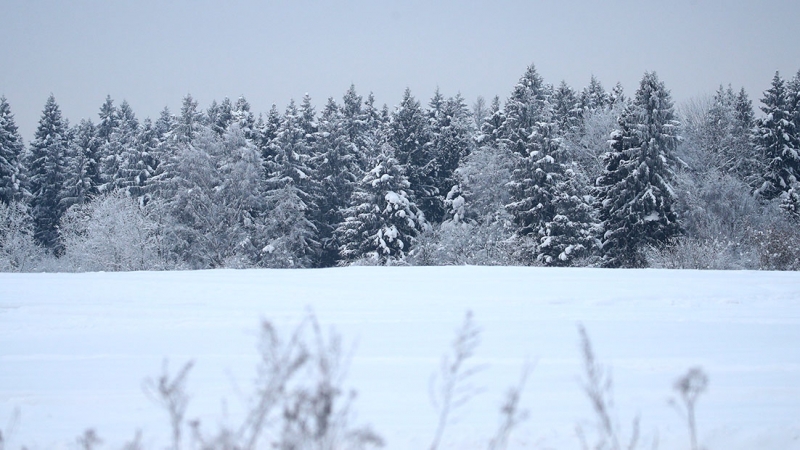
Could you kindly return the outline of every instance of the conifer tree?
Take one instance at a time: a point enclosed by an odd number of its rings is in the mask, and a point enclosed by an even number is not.
[[[553,93],[552,102],[553,119],[556,124],[559,135],[565,136],[571,133],[577,132],[581,123],[583,109],[577,95],[573,89],[562,80],[559,86]]]
[[[671,186],[673,153],[678,142],[677,127],[670,93],[654,72],[645,74],[632,102],[624,111],[619,120],[619,128],[611,135],[611,151],[606,154],[604,174],[597,180],[596,194],[602,230],[601,240],[604,265],[608,267],[640,267],[646,265],[642,250],[648,245],[662,247],[681,232],[674,209],[675,197]]]
[[[435,214],[438,209],[438,191],[435,178],[437,167],[435,158],[430,151],[428,127],[426,117],[419,103],[407,88],[400,104],[392,114],[389,126],[389,143],[394,150],[394,156],[397,162],[402,166],[410,184],[406,191],[410,198],[413,198],[417,205],[424,214]]]
[[[213,131],[222,136],[228,129],[233,120],[232,114],[233,110],[233,106],[229,98],[225,97],[222,102],[218,104],[216,101],[213,101],[206,113],[209,125]]]
[[[501,134],[503,142],[512,152],[522,155],[526,154],[529,144],[529,140],[537,122],[541,121],[550,109],[550,87],[546,85],[532,63],[514,88],[510,97],[507,101],[504,110],[506,119],[501,128]]]
[[[370,115],[375,113],[369,100],[365,101],[362,96],[358,95],[354,85],[351,85],[344,95],[340,112],[342,131],[349,147],[352,160],[351,173],[354,182],[361,179],[368,166],[369,155],[373,153],[372,149],[376,139],[375,118]],[[346,197],[342,200],[346,202],[350,199]]]
[[[303,131],[304,138],[308,146],[313,146],[313,140],[318,128],[315,109],[312,104],[310,95],[307,92],[304,96],[298,111],[298,125]]]
[[[195,135],[200,129],[202,125],[202,113],[197,110],[198,105],[196,101],[192,98],[191,94],[187,94],[182,101],[181,114],[180,114],[175,132],[175,138],[179,143],[187,144],[191,142]]]
[[[260,120],[256,127],[257,132],[255,141],[257,148],[259,148],[262,154],[262,158],[265,163],[271,161],[274,156],[271,145],[276,138],[281,125],[281,115],[274,103],[267,115],[266,120]]]
[[[484,146],[497,147],[500,140],[500,136],[501,128],[505,122],[506,118],[501,106],[499,96],[495,96],[492,101],[486,120],[482,123],[480,136],[478,140],[478,146]]]
[[[245,137],[255,142],[255,119],[249,103],[244,96],[240,96],[237,100],[231,111],[231,119],[232,123],[237,124],[239,128],[243,132]]]
[[[57,225],[65,208],[61,201],[64,196],[63,186],[66,173],[66,153],[68,146],[68,126],[52,93],[47,100],[35,134],[35,139],[31,142],[27,158],[27,164],[31,197],[31,212],[34,222],[36,241],[41,245],[56,252],[60,253]]]
[[[444,201],[446,196],[456,183],[454,173],[460,162],[471,153],[474,142],[474,132],[472,119],[466,104],[461,95],[452,98],[439,100],[438,111],[433,114],[435,110],[431,110],[431,119],[429,123],[430,151],[436,160],[435,185],[437,190],[435,207],[426,213],[426,220],[431,223],[439,223],[444,219],[445,211]]]
[[[611,97],[604,89],[599,80],[593,75],[592,75],[588,86],[583,89],[580,96],[581,107],[586,111],[591,111],[608,107],[612,102]]]
[[[367,172],[356,188],[352,196],[350,207],[344,210],[344,220],[339,226],[336,231],[341,243],[340,251],[343,261],[367,260],[375,263],[384,264],[402,261],[410,250],[418,233],[427,227],[424,217],[418,209],[408,191],[410,183],[403,173],[403,168],[393,156],[394,150],[389,144],[384,144],[374,168]]]
[[[95,127],[90,120],[83,120],[71,131],[71,139],[67,155],[64,189],[64,197],[61,201],[65,209],[76,204],[83,204],[87,202],[98,193],[98,186],[102,183],[97,160],[99,153],[98,137]]]
[[[332,98],[330,98],[319,120],[319,128],[314,140],[314,157],[312,162],[323,194],[319,199],[319,214],[314,223],[318,230],[322,251],[320,266],[335,266],[339,258],[339,245],[334,234],[335,227],[343,221],[342,212],[347,206],[357,181],[362,177],[357,152],[362,138],[358,129],[360,124],[353,121],[353,116],[360,117],[360,96],[355,101],[358,109],[353,110],[353,104],[348,105],[350,120],[345,119],[343,112]],[[353,132],[356,143],[352,141],[349,132]]]
[[[317,238],[318,231],[311,220],[319,214],[320,195],[321,191],[310,163],[312,149],[302,126],[302,116],[292,100],[288,105],[279,129],[270,146],[271,158],[265,162],[267,173],[267,203],[271,205],[268,219],[272,242],[269,253],[273,256],[271,265],[292,267],[309,266],[316,263],[319,255],[320,244]],[[291,223],[296,229],[286,228]]]
[[[771,87],[765,91],[761,109],[765,116],[757,119],[753,139],[756,151],[761,155],[765,167],[760,186],[756,190],[757,194],[766,200],[770,200],[787,194],[797,181],[800,176],[800,146],[798,140],[798,135],[793,118],[792,101],[785,82],[777,72],[773,78]]]
[[[509,184],[511,200],[507,207],[518,227],[517,236],[521,241],[519,256],[525,262],[535,261],[547,265],[561,266],[568,265],[577,258],[586,255],[594,246],[592,232],[592,214],[591,207],[582,194],[583,183],[567,158],[567,153],[557,132],[557,124],[545,116],[543,121],[537,122],[531,135],[526,153],[522,155],[514,154],[517,163],[512,173],[512,180]]]
[[[609,98],[610,106],[620,105],[624,105],[626,103],[627,99],[624,94],[624,90],[622,84],[618,81],[609,94]]]
[[[134,148],[128,154],[129,159],[126,160],[123,187],[130,196],[140,198],[146,194],[150,178],[157,174],[159,163],[158,159],[159,155],[159,147],[161,143],[157,126],[153,124],[151,120],[147,118],[140,127],[134,141]]]
[[[173,172],[177,150],[177,142],[175,136],[175,132],[177,128],[177,119],[170,112],[167,106],[161,112],[159,117],[153,125],[153,137],[155,141],[151,150],[151,167],[152,171],[145,183],[144,190],[148,197],[153,196],[164,198],[168,198],[169,186],[169,180]]]
[[[140,151],[137,147],[137,141],[140,131],[139,122],[127,101],[123,100],[119,110],[119,125],[112,135],[104,153],[105,159],[101,168],[106,178],[106,185],[102,191],[120,188],[126,189],[133,186],[139,186],[144,185],[136,181],[143,169],[144,162]]]
[[[4,95],[0,100],[0,203],[8,205],[13,201],[19,201],[24,200],[26,190],[22,165],[24,145],[14,120],[14,116]]]
[[[113,105],[113,101],[108,94],[98,113],[100,120],[96,128],[98,143],[101,146],[107,144],[110,139],[111,135],[119,125],[119,121],[117,108]]]

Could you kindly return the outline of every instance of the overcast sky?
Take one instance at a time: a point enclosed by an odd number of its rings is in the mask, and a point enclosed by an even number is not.
[[[720,83],[746,88],[756,105],[777,69],[787,78],[800,69],[800,0],[650,0],[384,1],[374,0],[340,1],[295,0],[279,1],[53,1],[1,0],[0,5],[0,95],[6,95],[26,143],[31,139],[47,96],[52,92],[66,117],[74,123],[82,117],[97,121],[97,111],[108,93],[118,104],[126,98],[140,118],[156,116],[165,105],[177,113],[184,94],[191,93],[204,109],[215,98],[246,96],[255,112],[266,112],[274,102],[282,109],[291,98],[299,99],[308,91],[319,111],[329,95],[339,99],[352,82],[362,95],[374,91],[377,101],[394,107],[406,86],[425,104],[438,85],[446,96],[461,92],[470,103],[478,96],[506,98],[528,64],[534,63],[547,82],[555,84],[563,80],[580,90],[594,73],[608,90],[619,80],[630,95],[645,71],[656,70],[678,102],[713,92]]]

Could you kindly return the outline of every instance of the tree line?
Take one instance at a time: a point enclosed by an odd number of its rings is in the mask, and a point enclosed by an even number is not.
[[[363,98],[352,85],[339,102],[331,97],[319,113],[307,95],[281,112],[274,105],[268,113],[255,115],[244,97],[213,102],[205,111],[187,94],[177,115],[165,108],[156,120],[139,120],[126,100],[117,106],[109,96],[100,107],[97,124],[88,119],[69,125],[52,94],[47,100],[33,140],[24,146],[6,98],[0,98],[0,270],[120,270],[237,267],[305,268],[357,264],[518,264],[563,266],[797,269],[800,263],[800,73],[787,82],[777,73],[761,101],[763,116],[756,117],[746,91],[722,87],[714,94],[675,108],[668,89],[655,73],[645,73],[636,91],[628,98],[619,84],[608,92],[594,76],[583,90],[546,83],[531,64],[504,102],[479,98],[469,106],[462,96],[444,97],[438,90],[424,107],[407,88],[397,108],[377,107],[371,94]]]

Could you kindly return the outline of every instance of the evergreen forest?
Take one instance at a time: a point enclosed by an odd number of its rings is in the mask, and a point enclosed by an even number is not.
[[[635,90],[626,93],[619,84],[608,90],[594,76],[584,88],[547,83],[531,64],[505,98],[467,100],[460,96],[446,97],[437,90],[429,101],[419,100],[407,88],[396,108],[376,105],[372,93],[365,96],[351,86],[340,99],[330,98],[316,107],[309,96],[257,115],[244,97],[214,101],[204,109],[188,94],[177,112],[164,109],[158,118],[139,119],[127,102],[106,98],[95,119],[69,124],[53,95],[46,100],[34,138],[26,145],[20,137],[9,102],[0,97],[0,271],[110,271],[228,268],[311,268],[356,265],[508,265],[793,270],[800,269],[800,72],[789,80],[776,73],[756,110],[746,91],[723,86],[710,95],[675,106],[669,90],[654,72],[644,74]]]

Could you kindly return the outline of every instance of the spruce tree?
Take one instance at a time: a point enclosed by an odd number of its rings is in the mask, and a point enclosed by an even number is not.
[[[111,134],[115,131],[119,124],[118,112],[116,107],[113,105],[113,101],[109,94],[105,100],[98,113],[100,120],[96,128],[98,143],[101,146],[105,144],[110,140]]]
[[[35,134],[35,138],[30,144],[27,164],[31,197],[31,212],[34,222],[36,241],[41,245],[60,254],[60,248],[58,234],[58,224],[65,207],[61,201],[64,196],[63,186],[66,173],[66,154],[68,146],[68,126],[52,93],[47,100]]]
[[[608,107],[612,102],[611,97],[604,89],[599,80],[593,75],[592,75],[588,86],[581,91],[580,100],[581,105],[585,112],[587,112]]]
[[[218,104],[215,99],[207,110],[206,115],[210,128],[220,136],[222,136],[228,129],[233,120],[232,116],[233,106],[229,98],[225,97],[221,103]]]
[[[347,206],[357,181],[362,177],[357,154],[359,143],[354,143],[348,131],[354,131],[356,142],[362,137],[356,130],[348,129],[348,125],[353,129],[357,125],[344,119],[343,113],[332,97],[330,98],[319,120],[319,128],[314,140],[314,156],[312,162],[323,195],[319,197],[318,205],[319,213],[313,222],[318,229],[322,252],[319,265],[326,267],[336,265],[339,258],[339,245],[334,234],[335,227],[343,220],[342,212]],[[358,109],[348,111],[348,115],[360,115],[360,101],[358,101]]]
[[[527,69],[525,73],[514,88],[510,97],[506,103],[504,111],[506,119],[501,128],[501,134],[503,142],[512,152],[522,155],[526,155],[530,137],[536,125],[550,109],[550,100],[551,88],[547,86],[532,64]]]
[[[245,137],[255,143],[255,124],[256,122],[249,103],[244,96],[240,96],[237,100],[231,111],[231,122],[238,125],[239,129],[243,132]]]
[[[119,109],[119,126],[112,134],[105,155],[105,159],[102,168],[107,180],[107,184],[104,191],[120,188],[125,189],[131,187],[144,185],[137,181],[143,169],[144,162],[140,150],[137,146],[137,139],[140,133],[140,124],[128,102],[124,100]]]
[[[26,190],[24,180],[24,174],[22,168],[24,145],[16,125],[9,105],[4,95],[0,100],[0,203],[8,205],[13,201],[20,201],[24,199]]]
[[[583,110],[577,95],[573,89],[562,80],[559,86],[554,92],[552,98],[552,109],[553,119],[558,128],[557,128],[559,135],[565,136],[579,131],[579,128],[582,121],[582,116]]]
[[[361,179],[368,166],[369,155],[373,153],[372,149],[376,138],[374,118],[369,115],[375,111],[368,104],[369,100],[365,101],[362,96],[358,95],[353,84],[343,96],[341,110],[341,126],[349,147],[352,160],[351,174],[354,178],[354,182]],[[345,203],[350,199],[344,198]]]
[[[757,119],[753,139],[756,151],[761,157],[765,167],[760,186],[756,190],[758,195],[768,201],[786,194],[798,180],[800,173],[800,148],[797,131],[793,119],[792,100],[785,82],[777,72],[773,78],[771,87],[765,91],[761,109],[765,116]]]
[[[187,94],[182,101],[181,114],[180,114],[175,132],[175,138],[179,143],[187,144],[191,142],[197,132],[201,129],[203,116],[197,109],[198,105],[191,95]]]
[[[375,167],[367,172],[356,188],[351,199],[351,204],[343,213],[345,218],[336,231],[341,246],[340,253],[343,261],[367,260],[379,264],[393,263],[402,261],[411,249],[418,233],[428,227],[425,220],[408,191],[410,184],[403,171],[403,166],[393,157],[394,149],[388,144],[384,144],[378,157]]]
[[[312,151],[302,125],[304,120],[292,99],[287,108],[275,138],[270,145],[270,158],[265,164],[267,172],[267,203],[271,205],[268,220],[270,227],[272,247],[272,265],[299,267],[303,264],[307,267],[314,264],[318,261],[320,245],[317,236],[318,231],[311,220],[319,214],[321,190],[310,162]],[[300,228],[293,230],[288,228],[282,221]]]
[[[159,117],[153,125],[153,138],[155,139],[154,146],[151,150],[150,157],[152,171],[145,184],[144,190],[148,197],[154,196],[164,198],[168,197],[169,189],[169,180],[173,172],[177,147],[177,143],[175,137],[175,132],[177,128],[177,118],[171,114],[167,106],[161,112]]]
[[[492,101],[487,117],[481,126],[481,131],[478,140],[478,145],[481,146],[497,147],[500,140],[500,136],[501,128],[505,122],[506,118],[501,106],[499,96],[495,96]]]
[[[65,209],[73,205],[85,203],[98,194],[98,186],[102,183],[97,160],[99,156],[99,148],[96,128],[90,120],[83,120],[71,131],[71,139],[67,155],[66,169],[64,188],[64,195],[62,202]]]
[[[624,111],[619,120],[619,128],[611,135],[611,151],[606,154],[604,172],[597,182],[596,194],[602,230],[601,238],[602,244],[603,264],[608,267],[641,267],[645,265],[643,250],[647,246],[662,247],[681,232],[674,207],[675,197],[671,186],[673,153],[678,142],[677,127],[670,93],[654,72],[645,74],[632,102]]]
[[[447,195],[456,183],[454,174],[461,161],[472,152],[474,141],[474,132],[472,119],[466,104],[461,96],[457,95],[456,97],[441,100],[436,113],[431,115],[431,121],[429,122],[430,150],[436,161],[435,184],[437,191],[435,209],[426,214],[426,220],[431,223],[439,223],[444,220],[445,210],[444,202]]]
[[[517,235],[520,241],[519,257],[526,262],[536,261],[545,265],[562,266],[571,264],[575,259],[585,255],[594,247],[591,206],[584,198],[581,191],[584,185],[567,157],[567,153],[557,132],[558,126],[554,120],[545,118],[534,126],[525,155],[515,154],[516,166],[512,173],[512,180],[509,185],[512,202],[506,206],[518,228]]]
[[[267,115],[266,121],[260,118],[259,122],[256,126],[256,135],[255,142],[257,147],[261,152],[263,161],[267,163],[273,159],[274,155],[271,145],[276,138],[281,125],[281,115],[274,103]]]
[[[392,114],[389,126],[389,143],[392,147],[397,161],[402,166],[410,184],[406,191],[409,197],[413,199],[426,216],[429,214],[438,215],[439,207],[438,191],[435,178],[437,167],[437,162],[431,152],[429,130],[425,114],[408,87],[404,93],[401,103]]]

